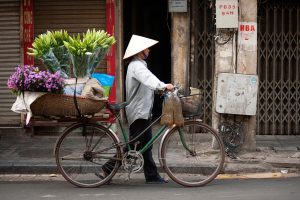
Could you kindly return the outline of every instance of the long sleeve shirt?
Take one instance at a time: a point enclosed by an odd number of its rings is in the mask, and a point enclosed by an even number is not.
[[[127,101],[130,100],[129,104],[126,108],[126,114],[129,125],[131,125],[135,120],[140,119],[150,119],[154,100],[154,90],[163,90],[166,86],[166,84],[158,79],[147,67],[147,63],[142,59],[134,58],[130,63],[128,67],[126,78],[126,97]]]

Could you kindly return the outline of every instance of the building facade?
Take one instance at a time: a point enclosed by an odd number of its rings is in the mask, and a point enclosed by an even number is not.
[[[193,0],[177,1],[187,5],[184,12],[169,11],[170,1],[106,0],[1,0],[0,5],[0,86],[1,90],[0,109],[0,126],[21,126],[23,117],[9,110],[15,98],[5,86],[8,78],[18,64],[31,64],[35,61],[26,56],[26,49],[32,42],[34,37],[49,30],[64,29],[73,34],[84,32],[90,28],[104,29],[116,36],[117,42],[105,61],[101,63],[97,70],[116,75],[116,87],[110,100],[120,102],[124,100],[124,77],[126,70],[122,57],[125,48],[132,34],[142,35],[161,41],[152,49],[149,64],[152,71],[162,80],[182,84],[186,89],[190,86],[200,88],[203,92],[204,121],[218,129],[218,124],[227,120],[244,123],[246,140],[252,142],[256,134],[271,135],[300,135],[300,90],[299,37],[300,6],[298,1],[266,0],[238,0],[238,28],[216,28],[215,24],[216,14],[216,0],[205,0],[199,1]],[[216,75],[223,73],[257,74],[259,78],[259,84],[256,116],[247,116],[220,114],[215,111],[216,89]],[[252,48],[241,45],[241,33],[248,30],[251,37],[256,36],[255,40],[251,39]],[[158,108],[155,112],[159,113],[159,100],[156,100]],[[35,60],[36,65],[40,64]]]

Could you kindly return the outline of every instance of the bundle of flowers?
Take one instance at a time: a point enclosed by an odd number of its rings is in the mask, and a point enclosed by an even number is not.
[[[91,77],[91,75],[103,59],[111,46],[116,42],[115,38],[103,30],[96,31],[95,29],[91,30],[88,29],[86,33],[76,35],[78,36],[73,35],[73,37],[70,36],[68,41],[64,41],[64,44],[68,50],[70,54],[71,64],[72,62],[73,68],[74,76],[78,78],[81,77]]]
[[[38,59],[42,60],[42,61],[49,71],[53,73],[59,71],[64,78],[70,77],[71,70],[70,65],[70,60],[68,51],[64,44],[65,41],[69,41],[69,35],[67,31],[59,30],[61,31],[49,31],[36,37],[32,45],[32,48],[28,48],[28,54]]]
[[[58,31],[49,31],[36,37],[32,45],[33,47],[28,49],[28,54],[36,58],[41,59],[47,68],[52,72],[60,71],[60,72],[64,78],[73,78],[71,77],[81,78],[90,77],[94,70],[100,63],[103,59],[107,53],[110,47],[116,42],[115,38],[103,30],[94,30],[89,30],[85,33],[70,36],[67,32],[62,30]]]
[[[25,65],[26,66],[20,66],[16,67],[16,71],[12,74],[8,80],[7,85],[9,89],[11,89],[14,94],[18,95],[22,92],[24,91],[43,92],[55,93],[59,94],[64,92],[63,91],[65,84],[64,79],[58,70],[56,73],[52,73],[48,71],[43,71],[41,70],[37,67]]]

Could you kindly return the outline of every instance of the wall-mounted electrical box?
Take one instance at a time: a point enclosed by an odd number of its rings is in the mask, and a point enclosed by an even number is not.
[[[187,0],[168,0],[168,7],[169,12],[187,12]]]
[[[216,0],[216,28],[238,28],[238,0]]]
[[[257,75],[234,74],[228,73],[219,73],[218,76],[217,87],[216,110],[219,113],[233,114],[244,115],[255,115],[257,108],[257,101],[258,83],[259,83]]]

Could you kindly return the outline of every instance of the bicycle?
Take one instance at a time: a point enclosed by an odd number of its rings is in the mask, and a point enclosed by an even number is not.
[[[174,125],[170,127],[164,125],[154,134],[152,138],[143,148],[136,150],[134,141],[149,128],[156,124],[160,120],[161,116],[156,119],[147,129],[143,131],[135,138],[129,139],[123,125],[120,115],[120,111],[125,108],[128,103],[125,102],[117,104],[111,104],[107,103],[107,108],[112,114],[119,125],[123,138],[122,142],[115,132],[110,129],[112,123],[106,126],[92,122],[91,124],[87,118],[76,123],[65,129],[57,140],[54,150],[55,158],[59,171],[66,180],[72,184],[79,187],[97,187],[106,184],[111,180],[118,170],[121,164],[128,173],[137,172],[143,168],[143,152],[147,149],[163,135],[159,148],[159,162],[168,176],[175,182],[183,186],[190,187],[202,186],[214,180],[223,168],[224,161],[225,157],[224,146],[222,138],[217,131],[197,118],[197,114],[186,117],[183,127],[178,127]],[[117,160],[112,167],[111,173],[104,176],[100,176],[103,172],[101,167],[110,159]],[[129,151],[124,151],[125,146]]]
[[[236,122],[224,121],[219,124],[219,132],[222,136],[226,155],[233,159],[237,159],[238,158],[237,154],[241,147],[243,143],[244,138],[243,131],[243,126],[242,122]]]

